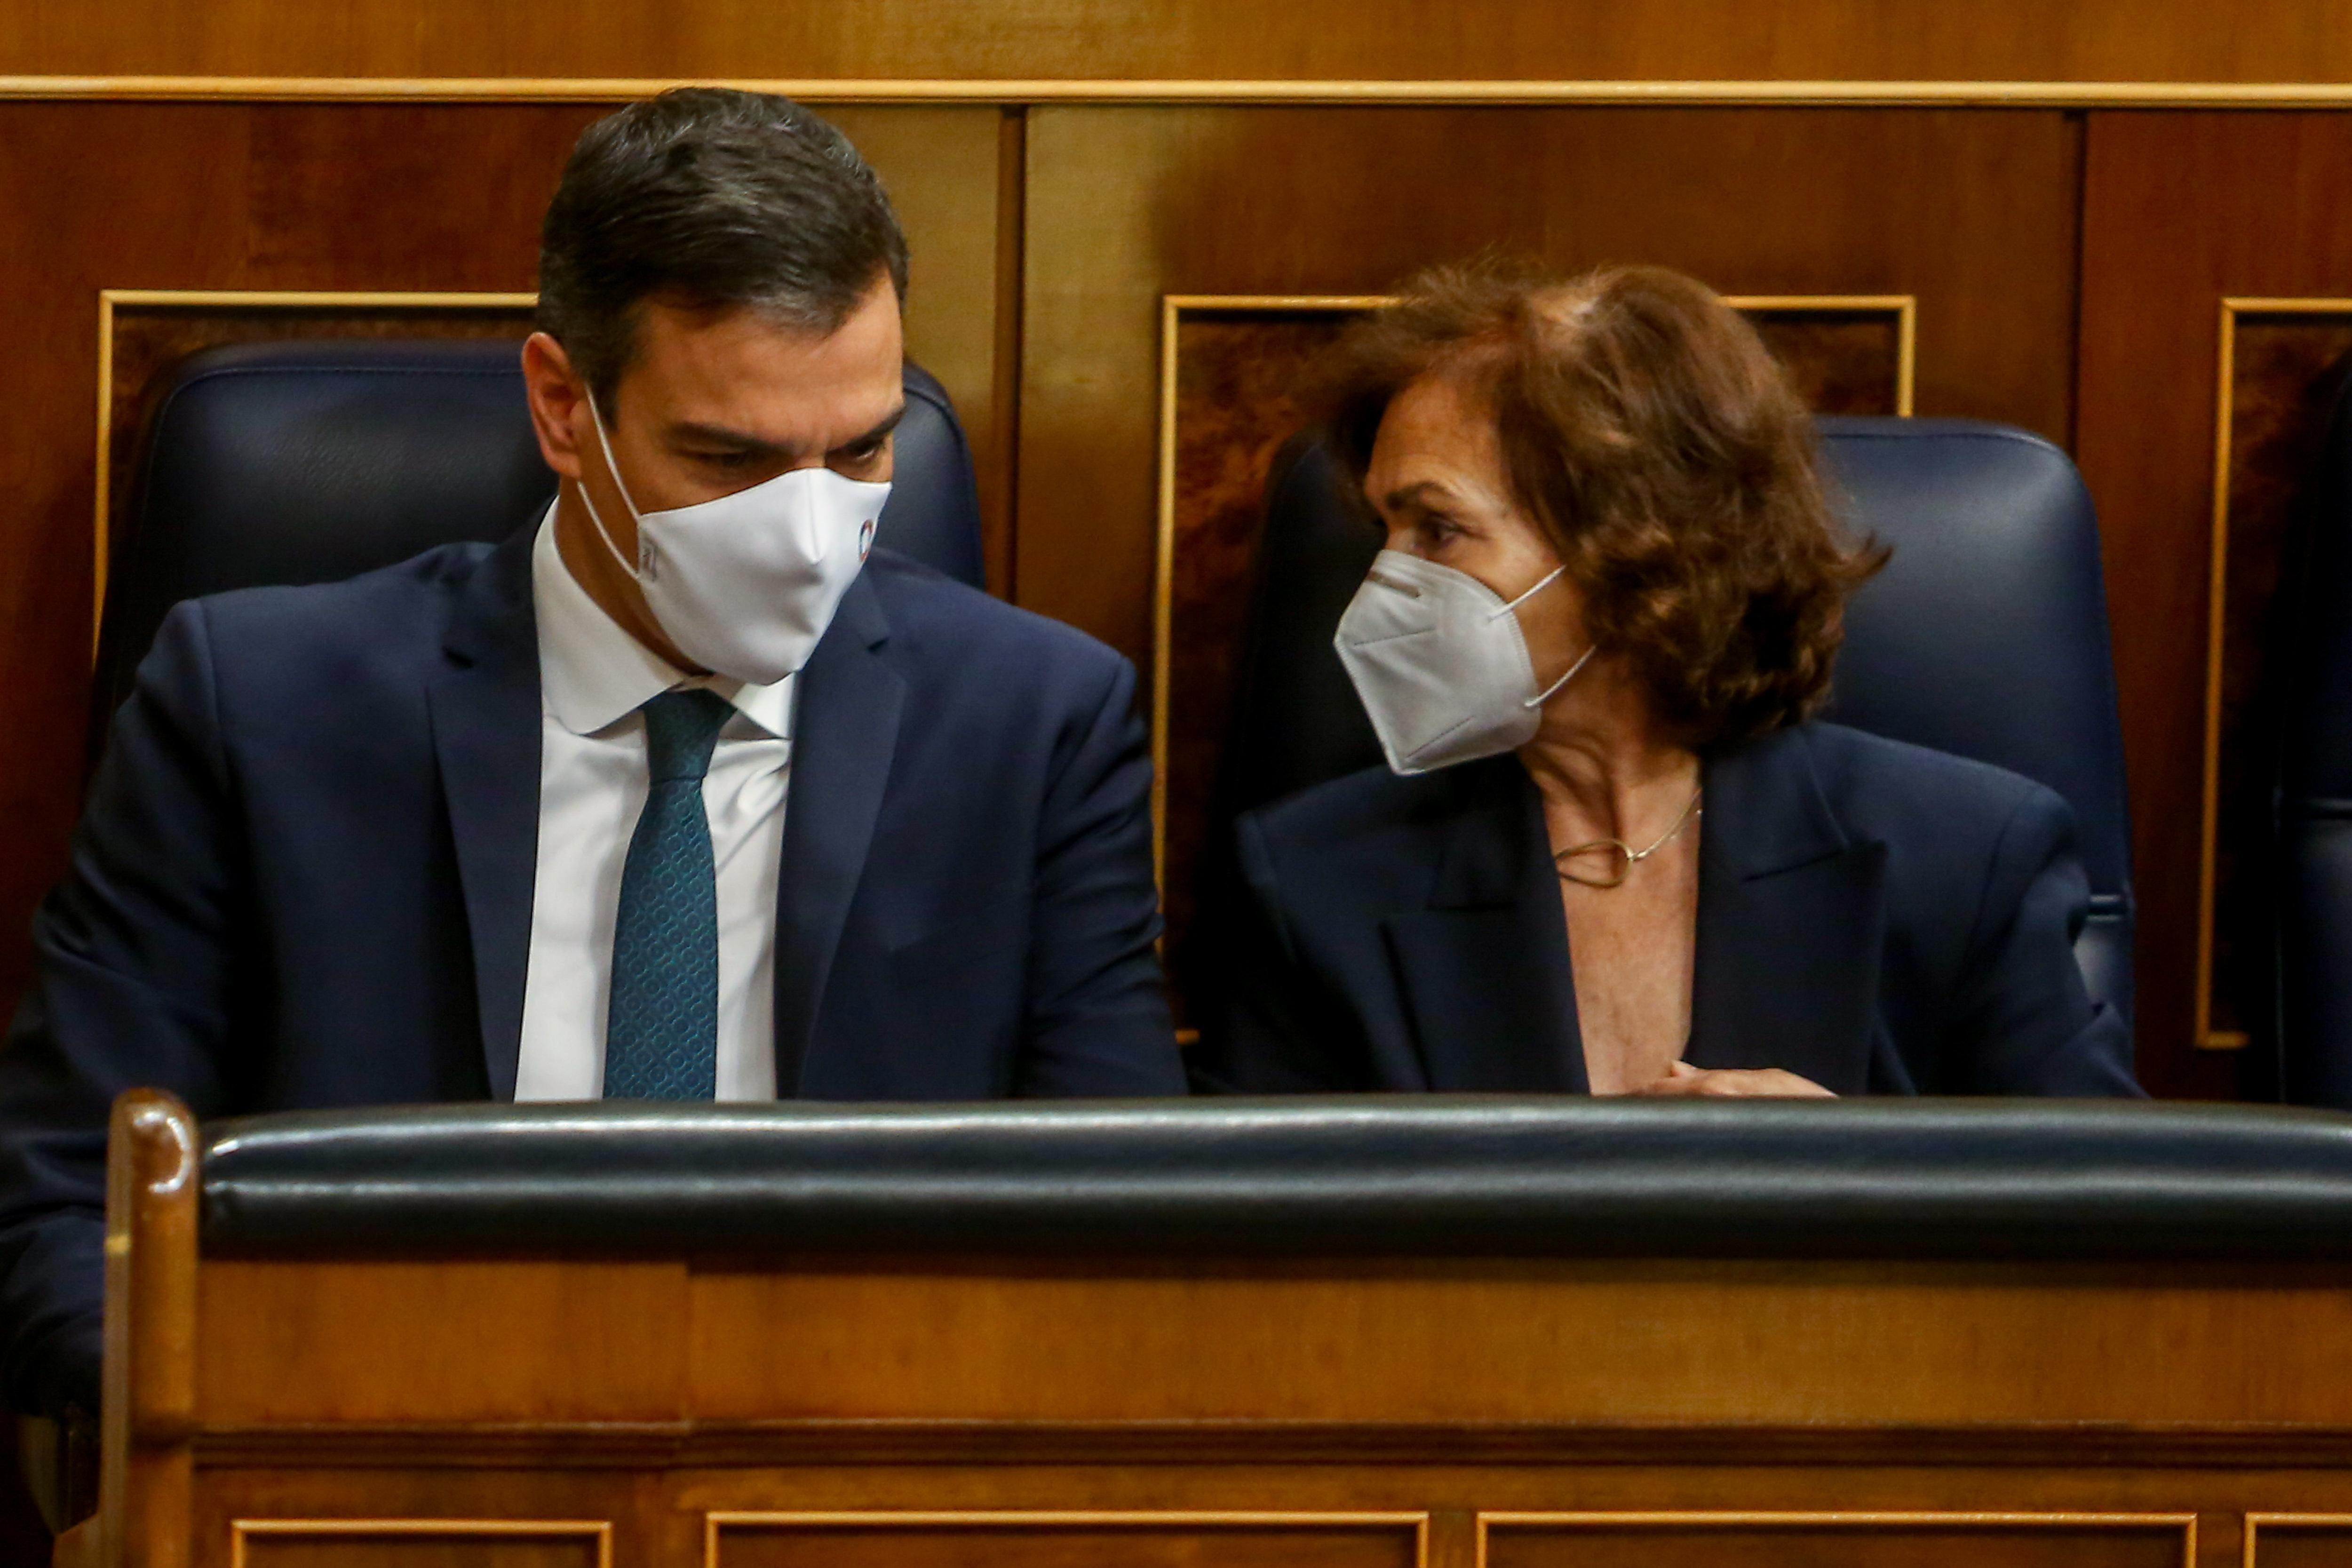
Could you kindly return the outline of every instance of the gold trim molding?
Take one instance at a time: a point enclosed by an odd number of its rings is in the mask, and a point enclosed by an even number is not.
[[[619,102],[683,85],[711,84],[783,93],[814,103],[925,104],[1360,105],[1527,106],[1643,105],[2096,109],[2352,109],[2352,82],[2234,82],[1879,80],[1450,80],[979,79],[457,78],[120,75],[113,76],[0,75],[0,100],[443,101]]]
[[[1476,1521],[1475,1564],[1487,1568],[1490,1531],[1495,1527],[1545,1529],[1609,1528],[1708,1529],[1906,1529],[1924,1527],[1997,1530],[2024,1528],[2179,1530],[2182,1539],[2182,1568],[2197,1568],[2198,1513],[2167,1513],[1904,1511],[1735,1511],[1715,1512],[1675,1510],[1631,1512],[1480,1512]],[[2252,1567],[2250,1515],[2248,1568]]]
[[[1181,1530],[1256,1528],[1314,1530],[1384,1528],[1414,1531],[1416,1568],[1428,1568],[1430,1516],[1426,1511],[1120,1510],[865,1510],[831,1512],[735,1510],[711,1511],[704,1516],[704,1568],[717,1568],[721,1529],[962,1528],[1054,1530],[1098,1528]]]
[[[93,600],[90,654],[95,664],[102,626],[110,565],[111,453],[115,316],[120,309],[254,310],[301,310],[351,309],[437,310],[486,310],[527,309],[536,306],[536,293],[397,291],[333,291],[102,289],[99,298]]]
[[[2352,321],[2352,299],[2225,297],[2220,302],[2215,454],[2211,490],[2206,674],[2200,836],[2200,860],[2192,1039],[2197,1049],[2240,1050],[2251,1044],[2249,1036],[2242,1030],[2216,1030],[2212,1026],[2213,973],[2219,868],[2220,781],[2233,429],[2236,334],[2241,316],[2339,316]]]
[[[240,1519],[231,1521],[231,1568],[248,1568],[248,1544],[254,1537],[324,1538],[349,1541],[386,1538],[495,1539],[582,1539],[594,1542],[598,1568],[613,1568],[613,1528],[609,1521],[457,1519]]]

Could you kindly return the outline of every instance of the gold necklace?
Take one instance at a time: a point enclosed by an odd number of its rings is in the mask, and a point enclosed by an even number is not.
[[[1623,885],[1634,865],[1645,859],[1676,837],[1693,821],[1700,817],[1702,787],[1696,788],[1685,806],[1667,831],[1645,847],[1637,850],[1617,838],[1601,838],[1554,852],[1556,872],[1560,879],[1578,885],[1610,889]],[[1578,875],[1570,870],[1567,863],[1578,857],[1601,851],[1615,852],[1614,876],[1604,879]]]

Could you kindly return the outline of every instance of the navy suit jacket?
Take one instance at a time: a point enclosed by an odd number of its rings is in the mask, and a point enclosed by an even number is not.
[[[2065,803],[2046,788],[1994,767],[1817,722],[1706,756],[1691,1034],[1685,1058],[1701,1068],[1785,1068],[1839,1093],[2137,1095],[2124,1021],[2088,997],[2072,951],[2090,899]],[[1241,818],[1237,837],[1249,897],[1234,935],[1229,1000],[1196,1065],[1211,1086],[1256,1092],[1348,1090],[1587,1090],[1563,908],[1535,785],[1513,756],[1406,778],[1378,768],[1320,785]]]
[[[527,530],[500,546],[453,545],[338,585],[243,591],[181,605],[165,622],[113,729],[65,879],[37,917],[37,976],[0,1059],[0,1380],[19,1407],[96,1409],[105,1123],[111,1097],[133,1085],[170,1088],[204,1117],[283,1109],[511,1097],[517,1078],[537,847],[541,707]],[[782,845],[774,971],[777,1079],[786,1095],[847,1100],[1174,1093],[1184,1087],[1153,945],[1159,930],[1149,819],[1150,765],[1128,662],[1095,641],[877,549],[802,673]]]

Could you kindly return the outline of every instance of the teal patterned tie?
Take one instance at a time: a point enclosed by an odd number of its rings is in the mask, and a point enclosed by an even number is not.
[[[609,1100],[713,1100],[717,1036],[718,942],[714,860],[701,787],[719,733],[735,710],[707,689],[667,691],[646,703],[649,790],[627,851],[618,901],[605,1041],[604,1094]]]

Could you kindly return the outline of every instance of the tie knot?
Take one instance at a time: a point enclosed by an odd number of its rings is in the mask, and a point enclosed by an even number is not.
[[[705,688],[666,691],[644,704],[647,735],[649,779],[654,784],[681,780],[699,782],[706,774],[719,733],[735,710],[730,703]]]

